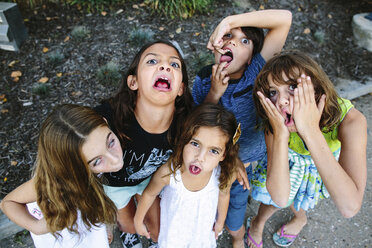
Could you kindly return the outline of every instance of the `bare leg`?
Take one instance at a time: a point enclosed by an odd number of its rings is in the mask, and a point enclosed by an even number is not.
[[[241,228],[236,231],[234,231],[230,230],[227,226],[225,226],[227,230],[230,234],[232,237],[232,242],[233,248],[244,248],[244,240],[245,228],[243,224],[241,227]]]
[[[279,209],[271,205],[266,205],[261,203],[258,212],[257,216],[253,217],[251,221],[251,224],[249,229],[249,233],[253,240],[258,244],[262,241],[262,238],[264,226],[267,220]],[[249,239],[248,240],[248,246],[251,248],[256,248],[255,244]]]
[[[144,222],[147,228],[150,233],[150,238],[151,236],[152,241],[157,242],[160,229],[160,198],[157,196],[153,203],[149,209],[144,219]],[[138,200],[142,197],[140,195],[136,195],[136,199]]]
[[[121,231],[124,232],[135,234],[136,233],[134,225],[134,221],[133,221],[136,209],[135,203],[133,197],[125,207],[118,210],[117,217],[118,226]]]
[[[294,210],[293,203],[290,207],[290,208],[294,214],[294,217],[286,224],[285,225],[284,230],[284,234],[295,235],[299,234],[302,229],[306,224],[307,223],[307,219],[306,212],[302,209],[301,209],[298,211]],[[276,232],[280,235],[280,231],[282,231],[280,229]]]

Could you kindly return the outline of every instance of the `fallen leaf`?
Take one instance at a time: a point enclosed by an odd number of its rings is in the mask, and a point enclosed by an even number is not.
[[[139,6],[136,4],[135,4],[131,6],[135,9],[139,9]]]
[[[135,19],[135,17],[128,17],[127,19],[130,21]]]
[[[101,14],[102,16],[106,16],[107,14],[107,12],[106,11],[102,11]]]
[[[41,80],[40,78],[38,82],[43,83],[44,83],[48,82],[49,78],[47,77],[42,77]]]
[[[1,109],[1,113],[8,113],[9,112],[8,109]]]
[[[13,77],[13,78],[22,76],[22,72],[20,71],[14,71],[11,73],[11,77]]]
[[[50,50],[46,47],[43,48],[43,53],[45,53],[49,51]]]
[[[57,26],[56,29],[62,29],[62,26]]]
[[[13,67],[15,64],[19,62],[19,60],[15,60],[11,61],[8,65],[9,67]]]
[[[5,98],[5,94],[1,94],[3,95],[0,95],[0,101],[1,101]]]
[[[53,18],[50,17],[46,17],[46,20],[49,21]]]
[[[66,36],[64,40],[64,42],[68,42],[70,38],[69,36]]]
[[[176,33],[178,34],[181,33],[182,28],[180,27],[176,29]]]
[[[206,24],[204,23],[202,23],[201,26],[203,28],[205,28]]]
[[[123,9],[119,9],[115,14],[119,14],[123,12]]]
[[[330,14],[328,14],[328,18],[331,19],[334,17]]]
[[[24,22],[29,22],[29,19],[25,18],[27,19],[24,19]]]
[[[298,12],[302,12],[302,8],[300,7],[298,7]]]
[[[5,183],[7,181],[7,177],[5,177],[4,180]]]
[[[308,34],[312,31],[308,28],[305,28],[303,32],[304,34]]]
[[[264,10],[266,8],[262,5],[260,5],[259,9],[262,10]]]
[[[169,37],[173,39],[174,37],[174,35],[173,34],[169,34]]]
[[[13,77],[12,80],[13,82],[17,83],[19,81],[19,77]]]
[[[140,7],[143,7],[147,5],[143,2],[144,3],[139,4]]]
[[[56,76],[60,78],[61,76],[62,78],[62,73],[57,73]]]
[[[162,31],[166,28],[163,27],[159,27],[159,30]]]
[[[194,33],[195,36],[199,36],[200,34],[200,32],[198,32]]]
[[[16,161],[11,161],[11,165],[14,166],[15,166],[19,163]]]
[[[78,91],[70,93],[73,95],[71,96],[77,97],[81,96],[83,93],[81,91]]]
[[[186,19],[188,16],[188,14],[187,13],[183,13],[182,16],[182,18]]]

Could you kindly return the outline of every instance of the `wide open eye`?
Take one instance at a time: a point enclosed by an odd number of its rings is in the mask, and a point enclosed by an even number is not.
[[[220,154],[219,150],[215,149],[212,149],[209,151],[215,155],[219,155]]]
[[[224,39],[229,39],[233,36],[232,35],[231,33],[228,33],[224,35],[223,38]]]
[[[155,59],[151,59],[146,62],[148,64],[157,64],[157,60]]]
[[[199,146],[198,142],[194,141],[190,141],[190,144],[195,147],[199,147]]]
[[[244,38],[241,40],[242,44],[250,45],[248,44],[250,44],[250,40],[246,38]]]
[[[175,68],[180,68],[181,67],[179,63],[175,62],[171,62],[170,65]]]

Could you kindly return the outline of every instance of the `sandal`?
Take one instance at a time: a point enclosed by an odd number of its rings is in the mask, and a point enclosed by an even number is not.
[[[246,227],[247,230],[245,240],[245,244],[248,248],[248,238],[257,248],[261,248],[263,244],[263,243],[262,239],[260,243],[257,243],[251,236],[249,232],[250,228],[251,219],[250,216],[247,220]]]
[[[284,234],[284,229],[285,225],[282,225],[281,230],[280,236],[275,232],[273,236],[273,240],[276,245],[282,247],[289,247],[295,240],[297,238],[298,234],[296,235]]]

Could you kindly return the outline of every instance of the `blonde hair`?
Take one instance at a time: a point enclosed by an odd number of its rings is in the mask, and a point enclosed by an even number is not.
[[[297,51],[286,51],[288,52],[283,52],[273,57],[266,63],[256,79],[253,91],[253,97],[258,116],[260,117],[262,121],[260,125],[266,132],[269,131],[272,133],[272,128],[265,111],[259,100],[257,93],[257,90],[261,92],[267,97],[269,97],[270,88],[268,78],[270,75],[273,82],[279,85],[286,84],[288,85],[297,84],[297,80],[301,75],[302,73],[310,77],[314,87],[316,103],[318,103],[322,95],[326,94],[325,106],[319,124],[320,130],[327,132],[331,131],[339,122],[341,117],[341,110],[338,101],[339,97],[331,81],[323,70],[314,60],[304,53]],[[284,82],[283,74],[290,80]]]
[[[176,139],[176,147],[172,156],[168,162],[169,170],[175,175],[177,169],[181,169],[183,162],[183,151],[184,147],[192,138],[200,127],[217,127],[225,134],[228,139],[225,148],[225,156],[224,160],[220,162],[221,171],[219,180],[220,182],[219,187],[221,191],[227,188],[232,181],[233,175],[236,173],[238,165],[241,163],[238,156],[239,147],[238,143],[233,143],[233,137],[238,126],[237,122],[234,115],[220,105],[216,104],[204,103],[195,108],[187,118],[183,126],[181,135]]]
[[[107,125],[103,118],[90,108],[68,104],[56,107],[53,111],[46,119],[41,128],[38,144],[38,152],[35,165],[34,172],[35,187],[37,195],[37,202],[44,216],[50,231],[54,236],[59,235],[57,232],[65,228],[70,231],[78,234],[78,227],[76,222],[78,217],[78,210],[80,211],[82,220],[84,224],[88,229],[101,223],[115,223],[116,217],[116,208],[113,202],[105,195],[102,185],[99,180],[90,169],[82,152],[82,146],[91,132],[98,127]]]

